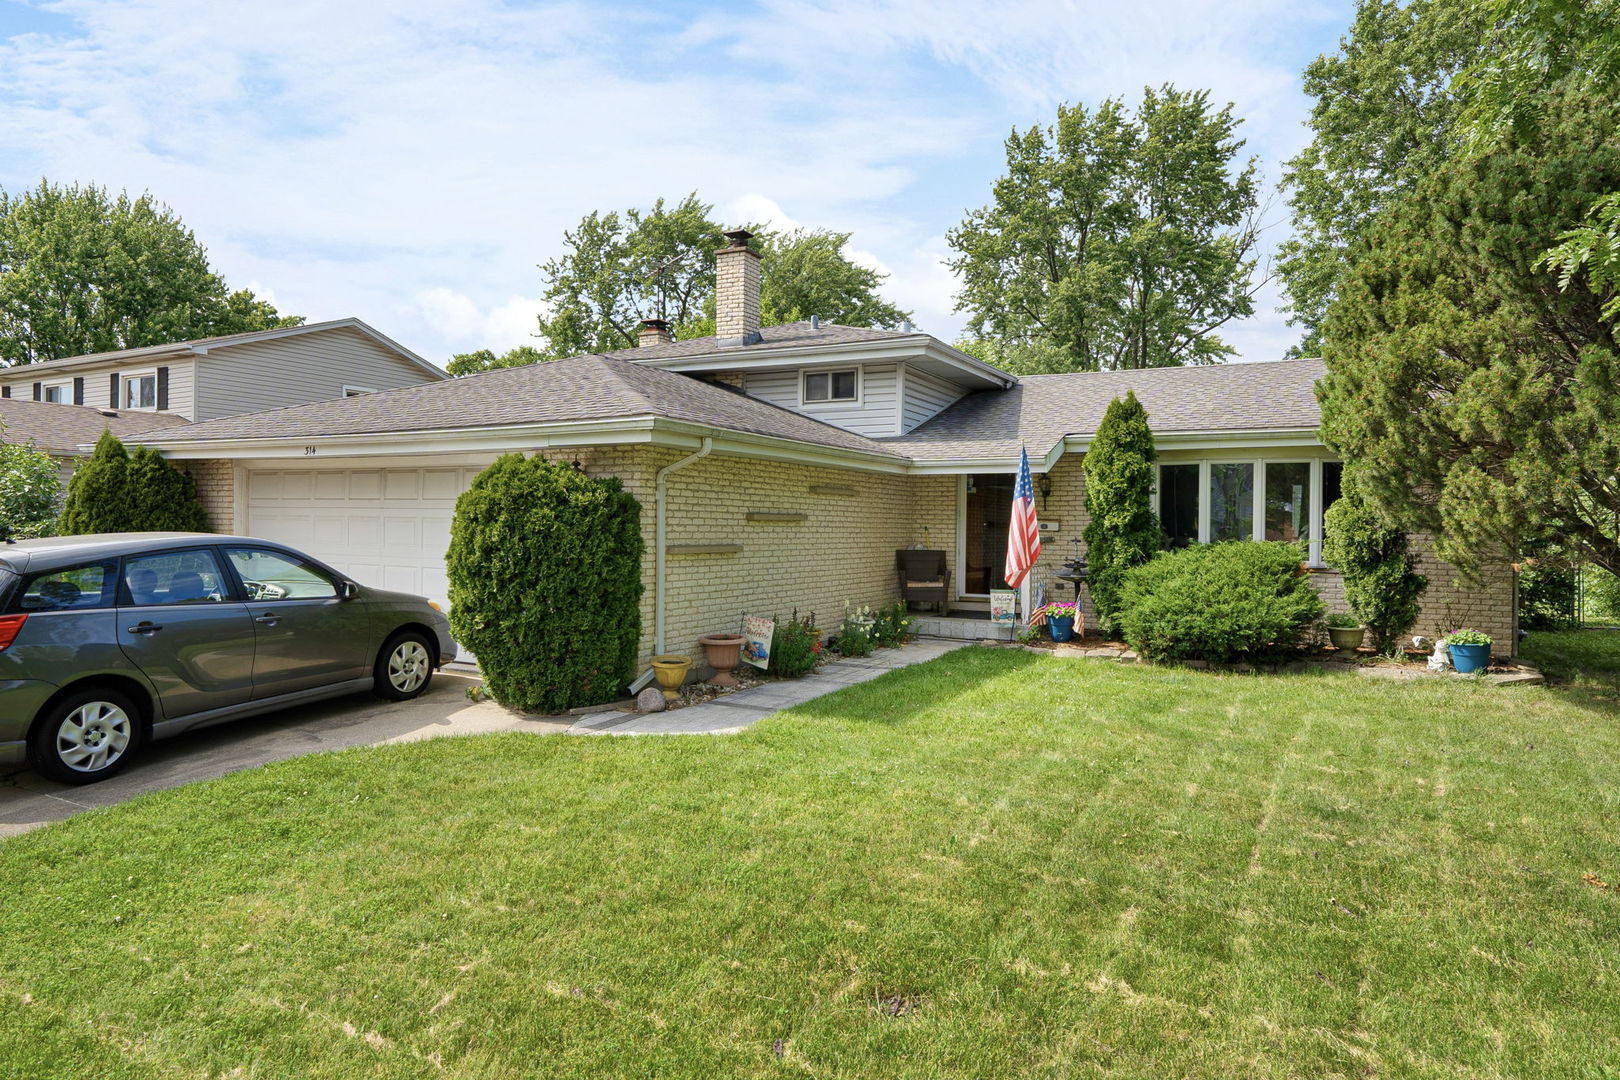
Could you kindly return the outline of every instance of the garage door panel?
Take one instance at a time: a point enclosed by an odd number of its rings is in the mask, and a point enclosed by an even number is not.
[[[364,584],[423,595],[447,605],[448,585],[444,565],[456,498],[479,470],[460,466],[399,469],[355,469],[255,470],[249,473],[247,518],[249,533],[304,550]]]

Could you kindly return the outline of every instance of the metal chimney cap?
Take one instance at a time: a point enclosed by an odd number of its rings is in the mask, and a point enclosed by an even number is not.
[[[733,247],[747,247],[749,241],[754,234],[747,230],[742,228],[731,230],[727,230],[722,234],[731,242]]]

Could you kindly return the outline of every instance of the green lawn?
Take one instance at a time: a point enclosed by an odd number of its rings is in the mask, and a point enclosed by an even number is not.
[[[1604,630],[1563,632],[1531,632],[1522,649],[1525,658],[1539,666],[1548,677],[1566,686],[1620,700],[1620,631]]]
[[[604,738],[493,736],[308,757],[158,794],[0,844],[0,1077],[695,1077],[1620,1077],[1620,893],[1581,880],[1620,881],[1620,726],[1613,711],[1561,690],[1491,688],[1460,680],[1399,683],[1344,674],[1263,677],[1134,668],[972,648],[817,701],[736,737]]]

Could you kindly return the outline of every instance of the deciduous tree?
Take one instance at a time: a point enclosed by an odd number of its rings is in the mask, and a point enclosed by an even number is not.
[[[280,316],[272,306],[245,290],[228,294],[222,280],[210,269],[204,249],[174,213],[148,195],[114,197],[96,185],[62,186],[45,181],[18,196],[0,191],[0,361],[16,364],[301,323],[301,319]]]
[[[1003,339],[1009,348],[1040,346],[1035,356],[1058,351],[1068,370],[1138,368],[1214,362],[1234,352],[1216,333],[1222,325],[1253,312],[1258,195],[1254,159],[1243,160],[1231,105],[1215,111],[1206,91],[1187,92],[1168,87],[1147,90],[1133,113],[1119,100],[1105,100],[1093,111],[1082,105],[1060,106],[1055,125],[1014,132],[1006,142],[1007,173],[994,184],[992,203],[971,213],[947,238],[957,254],[950,264],[963,278],[956,308],[970,313],[968,329],[975,336]]]
[[[56,461],[30,443],[18,444],[3,441],[4,427],[0,423],[0,538],[24,539],[48,535],[54,529],[61,489],[61,474]]]
[[[1283,185],[1291,210],[1293,235],[1280,246],[1276,267],[1287,296],[1290,322],[1304,331],[1296,355],[1319,355],[1320,328],[1347,269],[1347,249],[1391,202],[1456,152],[1461,139],[1457,128],[1462,99],[1452,85],[1454,77],[1479,56],[1487,18],[1480,5],[1469,0],[1360,0],[1352,26],[1336,53],[1320,55],[1304,71],[1304,89],[1315,101],[1309,122],[1313,140],[1285,166]]]

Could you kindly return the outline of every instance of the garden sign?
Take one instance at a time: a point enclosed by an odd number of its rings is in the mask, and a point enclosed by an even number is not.
[[[743,619],[742,636],[746,639],[741,651],[744,661],[762,670],[767,668],[770,648],[774,633],[774,620],[744,614]]]

